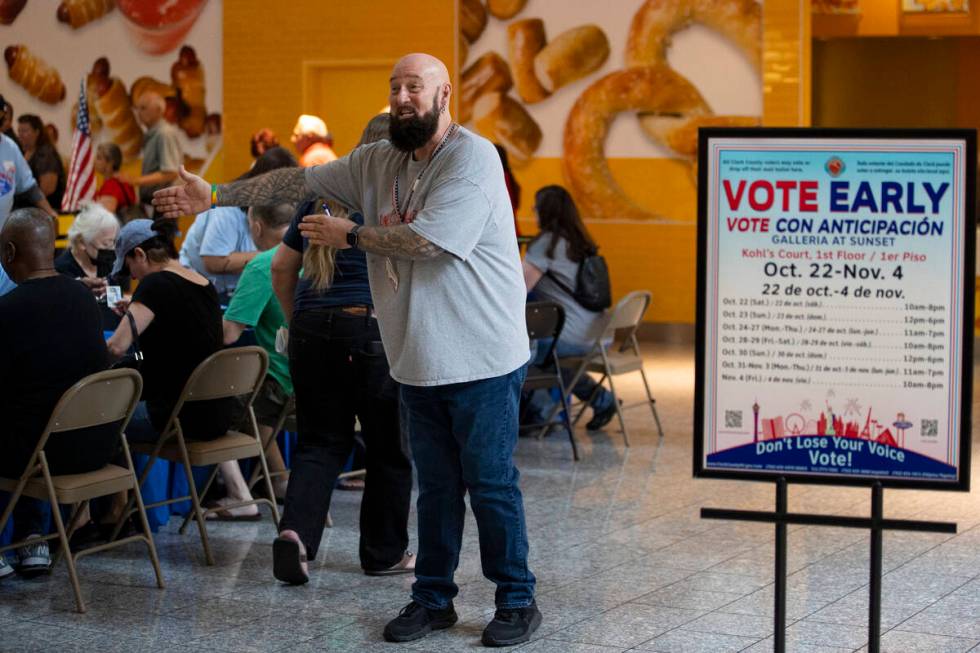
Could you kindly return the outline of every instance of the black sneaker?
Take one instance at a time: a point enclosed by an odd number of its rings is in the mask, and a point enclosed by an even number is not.
[[[383,633],[385,640],[391,642],[406,642],[420,639],[433,631],[449,628],[457,622],[458,617],[451,602],[448,607],[442,610],[431,610],[414,601],[412,601],[400,611],[398,616],[387,624]]]
[[[586,429],[591,431],[600,429],[610,422],[616,414],[617,408],[617,402],[622,406],[622,401],[614,399],[607,408],[599,411],[594,411],[592,419],[586,425]]]
[[[483,633],[482,640],[483,646],[494,647],[511,646],[529,641],[531,635],[535,632],[542,622],[542,615],[533,601],[529,606],[521,608],[505,609],[497,609],[493,620],[488,624]]]

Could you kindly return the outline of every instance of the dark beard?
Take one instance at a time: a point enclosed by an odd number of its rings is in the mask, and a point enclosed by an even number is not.
[[[432,109],[421,116],[417,115],[399,120],[393,112],[389,125],[389,135],[392,145],[403,152],[412,152],[428,143],[437,132],[440,112],[438,105],[438,98],[434,98]]]

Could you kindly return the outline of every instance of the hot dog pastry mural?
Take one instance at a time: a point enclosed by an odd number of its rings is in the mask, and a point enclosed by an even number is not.
[[[518,177],[536,183],[561,183],[571,191],[586,219],[658,222],[691,222],[694,212],[682,215],[672,212],[678,191],[694,196],[696,179],[697,133],[700,126],[747,126],[759,124],[762,110],[761,63],[762,35],[762,5],[760,0],[619,0],[613,4],[585,0],[458,0],[459,120],[505,148]],[[622,183],[612,162],[647,161],[665,159],[663,168],[675,176],[669,190],[676,195],[657,206],[636,196],[637,179]]]
[[[3,52],[0,92],[14,107],[15,115],[36,114],[67,137],[56,145],[67,159],[78,108],[79,86],[85,81],[90,125],[96,142],[113,142],[121,148],[126,162],[135,166],[141,155],[143,132],[132,109],[144,92],[154,92],[166,100],[164,119],[177,127],[187,167],[198,170],[220,143],[221,107],[221,0],[0,0],[0,48]]]

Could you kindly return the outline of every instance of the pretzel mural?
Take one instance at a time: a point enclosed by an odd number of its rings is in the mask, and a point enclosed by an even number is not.
[[[754,0],[647,0],[634,16],[628,36],[625,57],[627,67],[667,65],[667,54],[673,35],[694,23],[699,23],[721,34],[737,45],[758,73],[761,63],[761,6]],[[697,152],[697,128],[703,126],[747,126],[759,124],[758,118],[743,116],[713,116],[709,107],[702,111],[670,116],[641,111],[639,118],[643,130],[656,142],[665,145],[684,157],[695,157]]]
[[[624,69],[600,77],[583,90],[566,118],[563,136],[562,174],[584,215],[591,218],[653,220],[664,219],[635,203],[615,181],[606,159],[605,143],[611,121],[622,112],[634,112],[644,133],[655,143],[668,149],[695,168],[699,127],[710,126],[747,126],[759,124],[759,117],[716,115],[692,83],[669,66],[666,56],[674,34],[697,22],[731,40],[759,72],[762,46],[761,6],[757,0],[645,0],[632,18],[624,54]],[[583,24],[548,38],[542,18],[521,16],[526,4],[520,0],[460,0],[460,58],[465,61],[465,50],[479,38],[490,20],[516,19],[506,23],[507,59],[489,51],[466,68],[462,76],[461,121],[472,118],[475,129],[504,146],[518,167],[532,159],[542,140],[541,130],[525,107],[547,101],[578,80],[591,78],[609,58],[609,41],[599,25]]]
[[[610,123],[617,114],[626,111],[648,111],[656,113],[691,114],[707,111],[707,104],[693,85],[667,66],[658,65],[623,70],[609,74],[596,82],[581,95],[570,112],[565,126],[563,168],[564,175],[583,215],[596,218],[651,219],[659,218],[629,199],[612,176],[604,152],[604,145]]]

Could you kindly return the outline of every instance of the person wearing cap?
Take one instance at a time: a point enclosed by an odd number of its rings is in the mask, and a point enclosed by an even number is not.
[[[299,118],[292,132],[291,140],[300,155],[299,161],[300,167],[309,167],[331,162],[338,158],[332,147],[333,140],[327,129],[325,122],[317,116],[303,114]]]
[[[175,221],[139,219],[122,226],[116,241],[113,277],[126,269],[139,284],[130,301],[120,300],[115,309],[124,317],[108,342],[109,352],[116,357],[124,356],[135,341],[143,356],[140,371],[144,381],[142,397],[127,429],[127,439],[136,442],[156,442],[190,374],[203,360],[223,347],[222,316],[214,286],[202,275],[181,265],[173,240]],[[189,439],[208,440],[224,435],[230,426],[234,411],[234,399],[194,401],[186,405],[180,414],[182,428]]]
[[[0,353],[0,415],[4,415],[0,425],[0,478],[17,479],[24,473],[52,411],[64,392],[82,378],[105,369],[108,361],[99,308],[92,294],[81,284],[56,272],[53,258],[55,233],[52,221],[38,208],[24,208],[12,212],[0,232],[0,265],[18,286],[0,299],[0,338],[5,344]],[[52,474],[74,474],[98,470],[108,462],[115,450],[117,432],[110,425],[82,429],[50,439],[44,451]],[[14,507],[14,541],[45,533],[45,503],[23,496]],[[17,552],[18,573],[29,576],[48,572],[50,560],[46,541],[23,546]],[[0,553],[0,579],[14,572]]]

